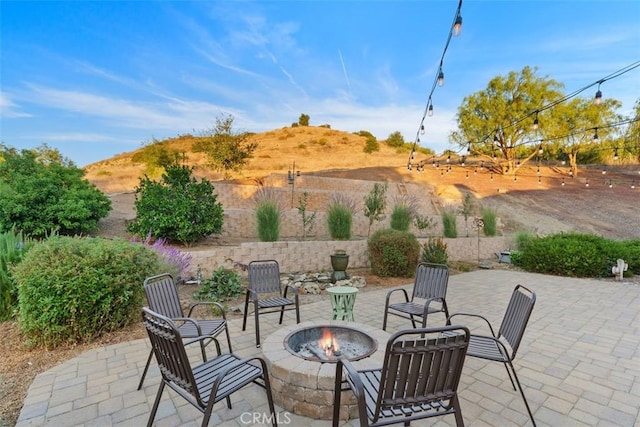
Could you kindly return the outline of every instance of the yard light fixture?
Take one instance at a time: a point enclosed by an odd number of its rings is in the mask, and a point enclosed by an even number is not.
[[[434,109],[433,104],[430,103],[428,109],[428,115],[429,117],[433,116],[434,112]]]
[[[294,206],[294,200],[295,182],[297,177],[300,177],[300,171],[296,170],[295,161],[294,161],[291,169],[289,169],[287,176],[288,184],[292,186],[291,201],[291,208],[295,207]]]
[[[599,82],[597,91],[595,95],[594,102],[595,105],[600,105],[602,102],[602,93],[600,89],[600,84],[603,82]]]
[[[437,79],[437,82],[438,86],[442,87],[444,84],[444,74],[442,70],[442,68],[440,68]]]

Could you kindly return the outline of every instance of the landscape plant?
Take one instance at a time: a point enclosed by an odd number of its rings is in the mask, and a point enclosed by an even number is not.
[[[616,264],[617,259],[624,259],[628,264],[628,270],[629,274],[640,272],[640,240],[614,241],[597,235],[569,232],[571,233],[560,233],[530,240],[522,250],[512,252],[511,260],[514,265],[530,272],[573,277],[611,277],[611,267]]]
[[[258,237],[263,242],[273,242],[278,240],[280,234],[281,216],[282,214],[278,194],[273,187],[260,185],[258,190],[254,198],[256,204],[256,208],[255,212],[256,216]]]
[[[213,234],[220,234],[222,230],[224,211],[222,206],[217,200],[214,187],[205,177],[199,181],[192,176],[193,168],[185,165],[179,165],[174,163],[166,167],[160,181],[154,181],[145,176],[140,180],[140,184],[135,191],[135,200],[136,218],[127,225],[127,231],[136,236],[145,238],[150,235],[155,239],[164,238],[171,242],[177,242],[188,245],[201,240]]]
[[[18,232],[14,230],[10,230],[0,234],[0,320],[6,320],[12,317],[14,311],[17,307],[17,299],[18,295],[17,288],[10,271],[11,267],[19,263],[31,246],[33,242],[24,236],[22,232]]]
[[[29,344],[52,348],[62,343],[79,343],[90,342],[107,333],[138,321],[144,298],[142,284],[145,278],[165,271],[166,267],[154,251],[145,246],[122,239],[85,238],[75,238],[63,236],[53,236],[46,240],[33,245],[20,262],[11,269],[11,273],[18,287],[19,303],[19,325]]]
[[[421,236],[425,234],[425,230],[428,230],[435,227],[435,221],[430,216],[418,214],[414,216],[413,221],[414,226],[419,230]]]
[[[368,241],[368,251],[370,264],[373,274],[382,277],[413,277],[420,255],[421,248],[416,236],[409,232],[390,229],[381,229],[373,233]]]
[[[194,294],[194,298],[198,300],[219,302],[223,303],[231,299],[239,297],[243,292],[242,283],[242,279],[240,275],[237,271],[227,269],[222,266],[212,272],[211,277],[203,280],[201,288]]]
[[[495,209],[484,207],[481,211],[481,216],[484,222],[483,231],[486,236],[491,237],[497,235],[497,213]]]
[[[444,237],[451,238],[455,238],[458,236],[457,227],[457,220],[455,212],[451,208],[446,208],[442,211],[441,216],[443,227],[443,233]]]
[[[185,279],[191,263],[192,257],[191,253],[179,249],[169,244],[166,238],[153,239],[150,233],[144,240],[140,240],[135,237],[131,241],[142,244],[148,247],[156,253],[168,268],[166,272],[171,274],[176,280],[179,283]]]
[[[422,250],[421,261],[424,262],[442,264],[448,264],[448,257],[447,246],[441,238],[431,237],[422,245]]]
[[[401,231],[408,231],[411,225],[416,212],[417,212],[417,202],[412,198],[405,196],[399,196],[395,201],[390,218],[390,228]]]
[[[13,229],[22,231],[26,237],[42,238],[54,233],[65,235],[74,235],[85,234],[97,230],[100,219],[106,217],[111,209],[111,200],[93,185],[84,179],[84,170],[78,168],[69,160],[62,157],[58,151],[43,145],[35,149],[25,149],[20,151],[0,144],[0,232],[6,232]]]
[[[475,209],[475,205],[472,194],[468,192],[466,192],[463,197],[462,203],[460,207],[460,212],[463,216],[465,221],[465,226],[466,236],[469,237],[469,233],[468,220],[470,216],[474,213]]]
[[[333,193],[329,199],[327,213],[327,224],[330,237],[335,240],[347,240],[351,239],[353,215],[355,211],[355,206],[352,200],[340,193]]]
[[[301,216],[302,228],[302,237],[304,241],[310,232],[311,233],[315,225],[316,215],[317,217],[317,212],[314,212],[309,215],[308,210],[308,198],[309,194],[305,191],[298,199],[298,204],[297,208],[298,212]]]
[[[364,215],[369,219],[369,224],[367,236],[370,235],[371,228],[374,222],[381,221],[384,217],[384,213],[386,209],[386,193],[388,189],[388,184],[386,183],[374,183],[372,190],[364,197]]]

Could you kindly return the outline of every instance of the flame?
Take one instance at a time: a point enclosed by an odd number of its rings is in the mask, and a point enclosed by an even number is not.
[[[333,356],[335,352],[339,351],[339,345],[337,340],[333,334],[328,329],[324,329],[322,337],[318,342],[318,347],[324,352],[326,356]]]

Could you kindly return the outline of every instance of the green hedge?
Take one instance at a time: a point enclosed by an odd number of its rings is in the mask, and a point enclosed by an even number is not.
[[[21,329],[32,344],[53,347],[64,342],[89,342],[102,335],[139,320],[140,311],[144,299],[142,283],[146,277],[161,272],[164,268],[155,252],[144,245],[117,239],[53,237],[33,246],[18,265],[12,268],[12,275],[18,286]]]
[[[619,258],[624,259],[629,265],[628,274],[640,274],[640,240],[622,241],[615,241],[591,234],[571,233],[561,233],[540,238],[534,238],[528,241],[523,250],[512,253],[511,258],[513,264],[527,271],[541,273],[575,277],[612,277],[611,268]]]

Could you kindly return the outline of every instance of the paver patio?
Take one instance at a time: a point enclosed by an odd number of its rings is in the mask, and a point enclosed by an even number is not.
[[[633,283],[567,278],[501,270],[480,270],[450,277],[447,298],[450,311],[484,314],[497,328],[515,284],[522,284],[537,292],[537,301],[522,344],[514,363],[538,426],[639,426],[640,378],[640,284]],[[16,426],[138,426],[146,424],[159,382],[159,371],[153,366],[150,370],[143,390],[137,392],[136,387],[150,348],[146,340],[136,340],[89,351],[38,375],[30,387]],[[463,417],[467,426],[525,426],[531,423],[519,393],[513,390],[505,369],[498,364],[468,357],[464,368],[460,394]],[[232,426],[269,425],[265,392],[257,386],[251,386],[232,395],[233,409],[229,411],[223,402],[218,403],[210,425]],[[166,390],[156,417],[156,426],[199,426],[202,414],[170,390]],[[358,293],[354,310],[356,322],[381,327],[386,289]],[[241,331],[241,319],[232,319],[229,326],[235,352],[242,356],[258,355],[253,328]],[[327,321],[331,316],[329,298],[324,301],[301,306],[301,320]],[[330,427],[330,421],[305,418],[279,409],[279,425]],[[265,338],[277,329],[277,315],[270,315],[261,320],[262,333]],[[453,415],[411,424],[440,426],[455,425]],[[390,316],[388,331],[410,327],[410,321]],[[437,314],[429,317],[429,326],[444,323],[444,315]],[[293,314],[284,315],[286,325],[294,322]],[[349,420],[343,426],[357,426],[358,420]]]

